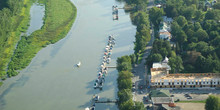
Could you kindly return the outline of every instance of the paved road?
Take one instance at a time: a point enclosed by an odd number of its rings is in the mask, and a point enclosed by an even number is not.
[[[154,33],[152,29],[151,32],[151,39],[146,47],[146,49],[144,53],[143,58],[140,64],[134,66],[136,67],[133,69],[134,77],[132,80],[135,84],[135,91],[133,93],[133,100],[137,101],[144,102],[144,103],[146,107],[146,103],[143,100],[143,96],[145,96],[147,92],[148,94],[147,86],[147,82],[149,82],[145,79],[147,79],[147,67],[145,65],[146,59],[150,53],[155,38],[154,37]],[[154,6],[154,0],[149,0],[148,6],[147,8],[148,10]]]
[[[154,34],[152,30],[151,37],[152,35],[151,39],[146,47],[146,51],[144,53],[143,58],[140,64],[136,65],[134,69],[133,70],[134,74],[134,78],[132,79],[135,84],[135,90],[136,88],[134,95],[134,100],[137,101],[141,101],[142,103],[143,99],[143,96],[147,95],[145,94],[148,93],[147,86],[148,86],[147,83],[148,82],[147,79],[147,67],[145,65],[146,59],[150,53],[151,49],[152,49],[152,45],[154,40]]]

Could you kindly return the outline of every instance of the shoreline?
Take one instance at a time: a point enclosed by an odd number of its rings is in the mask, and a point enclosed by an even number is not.
[[[66,20],[62,22],[60,22],[60,25],[51,25],[51,19],[52,21],[54,16],[56,17],[58,16],[54,15],[50,14],[54,12],[53,11],[51,12],[49,11],[55,8],[62,8],[53,6],[58,2],[56,2],[53,4],[49,4],[49,3],[45,1],[43,4],[45,4],[45,12],[44,21],[43,25],[41,29],[33,32],[30,36],[22,36],[21,40],[18,42],[18,46],[22,47],[23,48],[18,48],[14,51],[14,55],[11,57],[12,59],[8,66],[9,66],[7,73],[7,74],[9,77],[16,76],[19,72],[21,70],[27,67],[38,52],[43,48],[50,44],[56,43],[58,41],[64,38],[67,34],[73,25],[77,15],[77,9],[75,5],[69,0],[59,2],[70,7],[73,9],[69,15],[69,18],[67,19],[64,18],[67,16],[64,16],[60,19],[64,19]],[[54,32],[50,32],[50,36],[54,36],[53,37],[48,39],[43,39],[48,37],[47,36],[47,35],[52,29],[53,31]],[[51,26],[55,26],[57,27],[53,30],[52,28],[54,27]],[[51,16],[53,17],[48,17],[48,15],[53,15]],[[50,0],[50,2],[53,1],[57,1],[55,0]],[[39,36],[43,36],[41,38],[37,37]],[[42,3],[41,0],[40,3]]]

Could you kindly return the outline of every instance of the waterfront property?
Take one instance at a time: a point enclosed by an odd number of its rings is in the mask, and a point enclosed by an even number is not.
[[[204,88],[220,87],[220,74],[216,73],[183,73],[169,74],[169,70],[170,70],[169,66],[165,66],[163,65],[167,65],[168,61],[167,63],[161,63],[161,65],[159,66],[153,66],[153,68],[151,68],[151,77],[150,84],[152,88]]]

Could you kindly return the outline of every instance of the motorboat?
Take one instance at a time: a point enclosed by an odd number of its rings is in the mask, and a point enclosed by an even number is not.
[[[81,66],[81,62],[80,61],[77,65],[77,67],[80,67]]]
[[[99,86],[98,85],[96,82],[94,85],[94,89],[95,89]]]
[[[99,97],[96,93],[95,97],[95,101],[98,101],[100,97],[100,95]]]
[[[98,101],[100,97],[100,96],[96,94],[93,95],[93,100],[96,101]]]

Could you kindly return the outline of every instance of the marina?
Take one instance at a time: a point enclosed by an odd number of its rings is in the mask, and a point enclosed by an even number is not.
[[[108,40],[108,42],[104,52],[104,54],[101,66],[100,65],[100,69],[98,73],[98,77],[95,81],[94,85],[94,89],[100,88],[98,89],[102,90],[104,82],[105,82],[105,76],[107,75],[108,71],[107,63],[108,65],[111,61],[112,50],[115,44],[115,37],[114,39],[113,35],[109,35]]]

